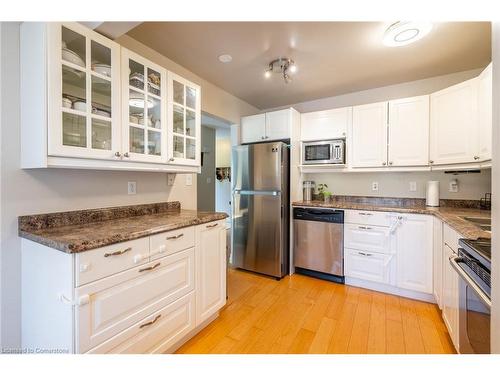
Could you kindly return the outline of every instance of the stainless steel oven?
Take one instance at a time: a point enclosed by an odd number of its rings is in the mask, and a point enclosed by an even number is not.
[[[491,283],[490,279],[491,261],[491,242],[488,240],[460,240],[460,246],[458,254],[450,259],[451,264],[460,276],[459,281],[459,351],[463,354],[485,354],[490,353],[490,321],[491,299]]]
[[[302,142],[302,165],[313,164],[345,164],[345,139],[335,139],[333,140],[307,142]]]

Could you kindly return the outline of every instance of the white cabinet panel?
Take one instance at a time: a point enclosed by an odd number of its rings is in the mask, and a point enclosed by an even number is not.
[[[391,266],[394,256],[390,254],[381,254],[345,248],[345,276],[380,283],[390,283],[391,270]]]
[[[177,252],[195,246],[195,227],[187,227],[150,236],[150,259],[152,260],[160,258]]]
[[[459,276],[450,264],[449,258],[455,254],[449,246],[443,244],[443,300],[442,305],[443,303],[442,313],[443,319],[447,327],[451,338],[458,352],[458,335],[459,323],[458,319],[459,297]]]
[[[430,163],[434,165],[475,162],[479,159],[478,152],[478,79],[475,78],[450,87],[432,94],[431,93],[430,150]]]
[[[442,309],[442,296],[443,274],[443,224],[441,220],[434,217],[433,220],[433,293],[437,303],[440,309]]]
[[[195,253],[193,248],[183,251],[101,280],[76,289],[76,298],[80,302],[76,312],[77,340],[78,352],[84,352],[112,337],[149,314],[185,295],[195,288]],[[206,244],[209,249],[211,244]]]
[[[357,106],[353,107],[352,138],[352,167],[382,167],[387,165],[387,102]]]
[[[389,228],[354,224],[344,224],[345,242],[345,247],[358,250],[365,251],[383,253],[390,253]]]
[[[433,291],[433,270],[432,266],[433,254],[433,230],[432,217],[425,215],[403,215],[401,224],[396,231],[397,251],[397,287],[419,292],[431,294]]]
[[[125,330],[116,336],[87,352],[90,354],[118,353],[123,354],[144,354],[163,353],[168,352],[169,348],[173,345],[189,332],[195,328],[195,293],[193,292],[148,316],[131,327]]]
[[[301,141],[307,141],[333,139],[346,137],[347,133],[352,121],[352,107],[345,107],[336,109],[306,113],[301,114]]]
[[[226,301],[226,230],[224,221],[217,221],[219,222],[203,224],[196,227],[196,240],[197,244],[196,249],[197,253],[196,255],[197,263],[196,268],[197,272],[196,285],[197,289],[196,304],[196,324],[198,325],[209,318],[225,305]]]
[[[246,116],[241,118],[241,143],[247,143],[260,142],[265,140],[266,124],[266,113],[250,116]]]
[[[429,95],[422,96],[389,101],[389,129],[388,166],[421,166],[428,165],[429,155]]]
[[[490,63],[486,69],[480,74],[479,78],[478,105],[479,136],[479,156],[481,161],[489,160],[491,159],[492,137],[492,64]]]
[[[283,110],[275,111],[266,113],[265,137],[266,141],[288,139],[291,135],[291,109],[285,109]]]

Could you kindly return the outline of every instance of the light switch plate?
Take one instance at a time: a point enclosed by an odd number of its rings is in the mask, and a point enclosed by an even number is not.
[[[185,181],[186,186],[191,186],[192,184],[192,174],[186,174]]]
[[[409,188],[410,192],[416,192],[417,190],[417,185],[415,181],[411,181],[409,184]]]
[[[459,191],[458,182],[456,179],[454,179],[449,182],[449,192],[456,193]]]
[[[168,174],[167,175],[167,185],[170,186],[174,185],[175,181],[176,174],[170,173]]]
[[[378,182],[372,182],[372,191],[378,191],[379,187],[379,186]]]
[[[135,195],[137,192],[136,182],[134,181],[129,181],[128,184],[128,194],[131,195]]]
[[[207,180],[207,184],[210,184],[211,182],[211,177],[207,177],[206,182]]]

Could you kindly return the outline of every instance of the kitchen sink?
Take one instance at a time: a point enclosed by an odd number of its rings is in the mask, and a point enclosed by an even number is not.
[[[485,231],[491,232],[491,218],[479,217],[472,217],[464,216],[463,219],[470,222],[471,223],[476,225],[480,228]]]

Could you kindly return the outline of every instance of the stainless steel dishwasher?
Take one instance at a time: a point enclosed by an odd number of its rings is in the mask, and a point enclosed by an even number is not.
[[[309,208],[295,207],[293,213],[293,233],[294,239],[293,244],[294,264],[296,272],[334,281],[344,283],[344,236],[343,232],[344,222],[344,211],[333,209]]]

